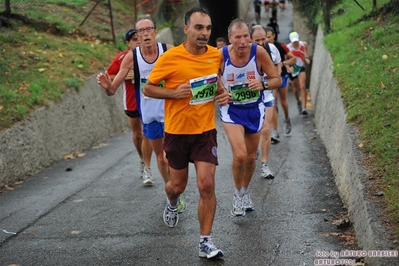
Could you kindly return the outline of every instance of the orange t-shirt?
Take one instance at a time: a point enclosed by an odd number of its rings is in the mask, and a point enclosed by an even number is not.
[[[175,89],[181,84],[186,83],[191,79],[197,78],[213,74],[218,74],[221,60],[221,52],[211,46],[207,45],[207,51],[201,55],[194,55],[185,50],[184,43],[176,47],[170,49],[160,56],[155,65],[148,78],[151,83],[158,84],[163,80],[165,88]],[[183,99],[165,99],[165,116],[164,120],[165,126],[165,132],[172,134],[200,134],[215,128],[215,108],[214,101],[195,105],[190,105],[191,96]]]

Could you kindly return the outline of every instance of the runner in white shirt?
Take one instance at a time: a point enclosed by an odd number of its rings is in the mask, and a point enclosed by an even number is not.
[[[261,131],[260,147],[261,155],[261,176],[264,178],[274,178],[274,175],[271,171],[268,164],[271,142],[270,122],[275,111],[274,105],[274,101],[273,92],[270,90],[264,90],[263,101],[265,105],[266,109],[266,118],[263,127]],[[265,47],[268,45],[270,49],[270,53],[272,60],[274,64],[277,68],[278,73],[282,72],[281,71],[281,59],[280,54],[277,48],[272,44],[267,44],[266,39],[266,33],[265,28],[260,25],[256,25],[251,28],[251,42],[258,45]],[[267,48],[264,49],[268,50]]]

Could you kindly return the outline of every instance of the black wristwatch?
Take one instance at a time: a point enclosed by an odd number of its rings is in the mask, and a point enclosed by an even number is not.
[[[263,88],[263,89],[267,90],[268,88],[268,82],[269,81],[265,80],[262,82]]]

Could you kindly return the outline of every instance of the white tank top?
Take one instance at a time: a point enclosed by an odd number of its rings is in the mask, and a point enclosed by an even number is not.
[[[144,96],[143,92],[143,88],[146,82],[149,75],[153,68],[155,63],[159,57],[164,51],[161,43],[157,43],[159,54],[155,61],[151,63],[149,63],[143,58],[139,47],[135,48],[136,50],[136,58],[138,65],[140,85],[140,89],[139,98],[140,99],[139,108],[142,121],[143,124],[148,124],[155,121],[160,122],[164,122],[164,99],[157,99]],[[136,90],[136,96],[138,91]]]
[[[245,85],[249,82],[250,79],[255,79],[263,82],[263,77],[258,71],[256,60],[256,53],[257,45],[253,44],[252,43],[250,55],[248,62],[243,66],[236,66],[232,64],[228,51],[228,47],[226,45],[223,49],[224,63],[224,68],[222,76],[223,77],[222,81],[225,88],[229,90],[233,95],[233,100],[232,104],[236,106],[243,105],[257,105],[262,99],[262,93],[259,91],[251,91],[250,93],[245,89]]]

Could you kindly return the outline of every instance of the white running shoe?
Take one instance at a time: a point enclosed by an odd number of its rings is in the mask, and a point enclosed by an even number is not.
[[[219,249],[214,245],[212,241],[208,241],[208,238],[204,238],[204,242],[200,243],[199,246],[199,257],[205,258],[205,257],[209,259],[212,258],[219,258],[224,257],[224,255],[223,251]]]
[[[288,120],[284,120],[284,132],[285,134],[289,134],[291,131],[291,127],[290,118],[286,119]]]
[[[261,170],[261,176],[266,179],[273,179],[274,177],[273,173],[271,171],[266,163],[262,163]]]
[[[279,134],[277,130],[273,130],[271,134],[271,142],[272,144],[276,144],[280,142],[279,135]]]
[[[144,178],[144,170],[145,166],[144,161],[140,161],[139,164],[140,162],[139,173],[141,178]]]
[[[150,168],[144,168],[144,171],[143,184],[150,186],[152,186],[154,183],[152,176],[152,173]]]
[[[170,228],[174,228],[178,223],[179,218],[178,215],[178,209],[176,208],[171,208],[167,202],[163,215],[163,219],[165,224],[166,225]]]
[[[231,214],[234,216],[245,216],[245,211],[243,203],[243,197],[238,196],[234,194],[233,201],[233,207],[231,211]]]
[[[243,204],[245,211],[254,211],[254,208],[253,203],[250,197],[250,193],[248,192],[243,195]]]

